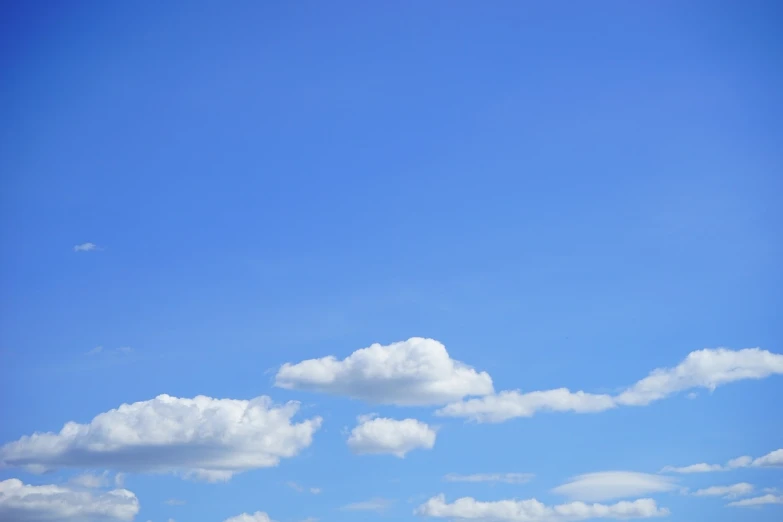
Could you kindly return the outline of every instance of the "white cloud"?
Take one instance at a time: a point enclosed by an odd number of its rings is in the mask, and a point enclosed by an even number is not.
[[[227,519],[223,522],[273,522],[271,518],[264,512],[258,511],[252,514],[244,513]]]
[[[667,466],[662,469],[662,472],[666,472],[686,474],[724,471],[728,471],[734,469],[752,467],[783,467],[783,449],[777,449],[761,457],[754,459],[749,456],[743,456],[729,460],[726,465],[701,463],[681,467]]]
[[[580,391],[572,392],[565,388],[551,390],[522,393],[516,390],[501,392],[497,394],[449,404],[436,412],[439,416],[458,417],[466,417],[479,422],[501,422],[518,417],[529,417],[542,410],[565,412],[569,411],[579,413],[592,413],[614,408],[615,404],[611,396],[591,394]]]
[[[96,244],[89,242],[76,245],[73,248],[74,252],[88,252],[97,250],[100,248]]]
[[[463,417],[479,422],[499,422],[518,417],[529,417],[540,411],[568,411],[578,413],[592,413],[604,411],[619,406],[642,406],[692,388],[705,388],[712,390],[721,385],[739,380],[764,378],[774,374],[783,374],[783,355],[773,353],[757,348],[734,350],[720,348],[692,351],[677,367],[656,369],[646,377],[617,395],[593,394],[580,391],[573,392],[566,388],[523,393],[517,389],[451,403],[437,411],[438,416]]]
[[[534,478],[534,474],[530,473],[488,473],[463,475],[451,473],[444,476],[444,480],[448,482],[495,482],[513,484],[519,484],[526,483]]]
[[[311,494],[319,494],[322,492],[321,488],[313,487],[312,486],[309,490]]]
[[[614,499],[634,497],[654,493],[673,491],[677,486],[672,478],[644,473],[621,471],[607,471],[584,474],[572,478],[566,483],[553,489],[555,493],[563,495],[573,500],[588,501],[602,501]]]
[[[771,504],[783,504],[783,495],[778,495],[768,494],[763,496],[750,498],[732,502],[726,505],[733,507],[756,507]]]
[[[387,510],[391,505],[393,501],[382,498],[374,498],[369,500],[352,503],[344,506],[340,509],[347,511],[372,511],[380,513]]]
[[[484,395],[493,393],[492,378],[485,372],[478,372],[469,366],[451,358],[444,345],[433,339],[413,338],[384,346],[377,344],[356,351],[341,361],[332,356],[307,360],[295,364],[285,363],[277,373],[275,385],[282,388],[314,391],[351,397],[374,403],[405,405],[432,405],[443,404],[472,395]]]
[[[474,520],[489,520],[501,522],[560,522],[604,518],[626,519],[665,516],[669,514],[668,509],[658,507],[653,499],[641,499],[630,502],[624,501],[611,505],[589,504],[574,502],[553,506],[547,506],[535,499],[521,500],[505,500],[490,502],[478,501],[470,497],[460,498],[448,505],[443,494],[430,499],[415,510],[415,514],[433,517]]]
[[[107,520],[131,521],[139,511],[139,504],[135,495],[128,490],[120,489],[98,493],[54,485],[26,485],[16,478],[0,482],[0,520],[20,522],[62,521]]]
[[[102,352],[103,350],[103,346],[97,346],[93,348],[86,352],[86,355],[96,355]]]
[[[69,481],[70,483],[80,487],[93,489],[94,488],[100,488],[108,486],[108,473],[104,472],[103,474],[99,475],[88,473],[81,474],[71,478]]]
[[[693,493],[694,496],[718,496],[726,498],[735,498],[747,495],[754,491],[754,486],[748,483],[739,483],[727,486],[714,486],[698,490]]]
[[[311,444],[314,432],[320,427],[321,419],[317,417],[295,424],[290,421],[299,408],[298,402],[290,402],[284,405],[274,405],[269,397],[264,396],[251,400],[215,399],[203,396],[187,399],[161,395],[152,400],[123,405],[97,416],[88,424],[66,423],[59,433],[36,433],[0,447],[0,465],[21,466],[36,472],[66,467],[99,468],[139,472],[175,472],[186,476],[212,481],[227,480],[235,473],[251,469],[275,466],[281,459],[292,457]]]
[[[415,419],[396,420],[388,418],[375,418],[362,422],[352,430],[347,443],[350,449],[356,454],[392,454],[401,458],[414,449],[430,449],[434,446],[436,438],[436,431],[426,424]]]

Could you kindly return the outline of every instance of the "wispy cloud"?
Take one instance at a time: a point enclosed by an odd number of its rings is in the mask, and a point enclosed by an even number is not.
[[[91,242],[88,242],[80,244],[74,246],[73,249],[74,252],[88,252],[95,251],[100,249],[97,245]]]
[[[726,505],[732,507],[756,507],[771,504],[783,504],[783,495],[778,495],[768,494],[763,496],[750,498],[732,502]]]
[[[165,504],[172,506],[179,506],[187,504],[184,500],[173,498],[165,500]]]
[[[369,500],[349,504],[342,507],[341,509],[347,511],[367,511],[382,512],[388,509],[393,502],[391,500],[382,498],[374,498]]]
[[[748,483],[738,483],[727,486],[714,486],[697,490],[692,494],[695,496],[718,496],[729,499],[745,496],[753,492],[754,486]]]
[[[528,482],[533,479],[535,475],[531,473],[486,473],[463,475],[451,473],[443,477],[446,482],[492,482],[514,484],[520,484]]]

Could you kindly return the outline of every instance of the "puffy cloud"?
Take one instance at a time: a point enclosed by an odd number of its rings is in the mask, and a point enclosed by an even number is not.
[[[726,498],[736,498],[741,496],[745,496],[751,493],[754,489],[753,485],[748,483],[739,483],[727,486],[714,486],[698,490],[693,493],[694,496],[718,496]]]
[[[97,250],[100,248],[96,244],[89,242],[76,245],[73,248],[74,252],[88,252]]]
[[[580,391],[573,392],[565,388],[523,393],[517,390],[506,391],[451,403],[437,411],[438,416],[463,417],[479,422],[499,422],[518,417],[529,417],[540,411],[551,411],[583,413],[601,412],[619,406],[642,406],[692,388],[705,388],[713,390],[718,386],[738,380],[764,378],[774,374],[783,374],[783,355],[773,353],[757,348],[734,350],[720,348],[693,351],[679,364],[673,368],[662,368],[652,371],[649,375],[615,396],[603,394],[593,394]]]
[[[393,501],[382,498],[374,498],[369,500],[352,503],[344,506],[340,509],[347,511],[372,511],[380,513],[387,510],[391,505]]]
[[[684,474],[726,471],[739,468],[756,467],[783,467],[783,449],[777,449],[761,457],[754,459],[749,456],[743,456],[729,460],[726,465],[701,463],[681,467],[667,466],[662,469],[662,472],[679,473]]]
[[[5,520],[19,522],[68,521],[79,522],[87,520],[116,520],[131,521],[139,511],[139,504],[135,495],[128,490],[120,489],[100,493],[86,490],[78,490],[63,486],[51,485],[26,485],[16,478],[0,482],[0,520]]]
[[[266,395],[250,400],[217,399],[201,396],[189,399],[161,395],[152,400],[127,404],[98,415],[88,424],[66,423],[59,433],[36,433],[0,447],[0,464],[7,466],[22,466],[37,472],[66,467],[99,468],[140,472],[173,472],[210,481],[227,480],[235,473],[251,469],[275,466],[281,459],[292,457],[311,444],[313,435],[322,422],[318,416],[295,424],[290,421],[300,407],[296,401],[277,406]]]
[[[762,496],[750,498],[732,502],[726,505],[733,507],[756,507],[769,504],[783,504],[783,495],[766,494]]]
[[[490,502],[478,501],[470,497],[460,498],[448,505],[443,494],[430,499],[415,510],[415,514],[433,517],[457,519],[482,520],[492,520],[502,522],[550,522],[571,521],[604,518],[626,519],[664,516],[669,514],[667,509],[658,507],[653,499],[641,499],[630,502],[624,501],[612,505],[594,504],[586,504],[582,502],[574,502],[553,506],[547,506],[535,499],[521,500],[505,500]]]
[[[518,417],[529,417],[542,410],[563,412],[568,411],[579,413],[591,413],[603,411],[615,407],[612,397],[608,395],[599,395],[582,392],[572,392],[565,388],[551,390],[522,393],[518,391],[505,391],[498,394],[452,403],[437,411],[437,415],[452,417],[466,417],[479,422],[499,422]]]
[[[672,478],[644,473],[621,471],[607,471],[584,474],[572,478],[566,483],[553,489],[553,492],[566,496],[573,500],[590,501],[601,501],[613,499],[633,497],[654,493],[665,492],[673,490],[677,487]]]
[[[277,373],[275,385],[282,388],[314,391],[351,397],[373,403],[404,405],[436,405],[458,400],[466,396],[493,394],[492,378],[485,372],[478,372],[469,366],[450,357],[444,345],[434,339],[413,338],[384,346],[377,343],[354,352],[344,359],[338,360],[333,356],[307,360],[295,364],[285,363]]]
[[[775,354],[756,348],[744,349],[736,351],[724,348],[706,349],[691,352],[680,364],[673,368],[656,369],[651,374],[620,394],[617,398],[618,404],[633,405],[645,405],[668,396],[674,393],[694,388],[706,388],[712,390],[721,385],[740,380],[765,378],[774,374],[783,374],[783,355]]]
[[[444,480],[451,482],[495,482],[513,484],[519,484],[526,483],[534,478],[534,474],[530,473],[491,473],[477,474],[461,475],[452,473],[444,476]]]
[[[244,513],[225,520],[224,522],[273,522],[271,518],[264,512],[258,511],[252,514]]]
[[[388,418],[360,418],[360,424],[353,429],[347,442],[350,449],[357,454],[391,454],[401,458],[411,451],[418,448],[431,449],[434,445],[436,438],[436,431],[425,423],[414,419],[395,420]]]

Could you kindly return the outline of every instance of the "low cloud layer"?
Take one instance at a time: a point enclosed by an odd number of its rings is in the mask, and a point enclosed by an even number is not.
[[[470,497],[459,498],[451,504],[447,503],[444,494],[429,499],[414,511],[418,515],[442,518],[472,520],[491,520],[501,522],[561,522],[604,518],[617,519],[649,518],[669,515],[669,511],[664,508],[659,508],[653,499],[641,499],[630,502],[625,501],[610,505],[575,502],[553,506],[548,506],[534,499],[524,500],[505,500],[490,502],[482,502]]]
[[[591,502],[634,497],[656,493],[666,492],[674,490],[677,486],[672,478],[644,473],[621,471],[608,471],[584,474],[574,477],[564,484],[553,489],[555,493],[565,496],[572,500],[587,501]]]
[[[436,431],[425,423],[414,419],[397,420],[388,418],[360,418],[360,424],[353,429],[347,442],[350,449],[356,454],[391,454],[401,458],[414,449],[430,449],[434,446],[436,438]]]
[[[341,361],[333,356],[283,364],[276,376],[275,385],[282,388],[312,391],[345,396],[373,403],[404,405],[440,405],[469,396],[479,396],[493,393],[492,378],[485,372],[479,372],[467,365],[450,357],[444,345],[434,339],[413,338],[385,346],[377,344],[356,351]]]
[[[0,520],[19,522],[39,522],[44,521],[81,522],[85,520],[118,521],[132,521],[139,510],[139,502],[133,493],[124,489],[117,489],[106,492],[99,492],[54,485],[27,485],[15,478],[0,482]]]
[[[753,467],[757,468],[776,467],[783,467],[783,449],[778,449],[755,459],[749,456],[742,456],[728,461],[725,465],[715,464],[699,463],[680,467],[672,466],[665,466],[661,472],[687,474],[727,471],[735,469]]]
[[[450,417],[463,417],[479,422],[501,422],[518,417],[529,417],[540,411],[550,411],[582,413],[595,413],[621,406],[643,406],[677,393],[696,388],[714,389],[721,385],[740,380],[765,378],[774,374],[783,374],[783,356],[756,348],[737,350],[720,348],[693,351],[677,367],[656,369],[643,379],[616,395],[594,394],[579,391],[573,392],[565,388],[524,393],[518,390],[506,391],[451,403],[437,411],[438,415]]]
[[[486,482],[498,483],[517,484],[521,484],[526,483],[533,479],[535,475],[531,473],[486,473],[463,475],[451,473],[444,476],[444,480],[448,482],[467,482],[471,483]]]
[[[269,397],[264,396],[251,400],[215,399],[203,396],[187,399],[162,395],[152,400],[123,405],[118,408],[98,415],[89,424],[67,423],[59,433],[36,433],[0,447],[0,465],[21,467],[36,472],[68,467],[156,473],[171,472],[209,481],[227,480],[235,473],[251,469],[275,466],[282,459],[292,457],[311,444],[314,432],[320,427],[321,419],[317,417],[297,423],[291,421],[300,406],[295,402],[275,406]]]

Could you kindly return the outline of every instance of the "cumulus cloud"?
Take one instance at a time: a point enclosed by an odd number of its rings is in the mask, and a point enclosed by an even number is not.
[[[458,417],[466,417],[478,422],[501,422],[518,417],[529,417],[542,410],[563,412],[588,413],[594,413],[614,408],[615,404],[611,396],[591,394],[580,391],[572,392],[565,388],[551,390],[522,393],[516,390],[501,392],[497,394],[449,404],[436,412],[439,416]]]
[[[117,489],[106,492],[96,492],[55,485],[43,485],[37,486],[23,484],[19,479],[8,479],[0,483],[0,520],[20,522],[38,522],[47,521],[80,522],[86,520],[113,520],[128,521],[133,520],[139,510],[138,500],[132,492],[124,489]]]
[[[652,371],[648,376],[616,395],[594,394],[579,391],[573,392],[566,388],[523,393],[518,390],[504,391],[497,394],[486,394],[482,397],[456,401],[435,412],[442,416],[467,418],[479,422],[499,422],[518,417],[529,417],[540,411],[550,411],[582,413],[595,413],[621,406],[643,406],[677,393],[694,388],[704,388],[712,390],[721,385],[740,380],[765,378],[774,374],[783,374],[783,356],[756,348],[737,350],[720,348],[693,351],[679,364],[673,368],[662,368]]]
[[[88,252],[97,250],[100,248],[96,244],[89,242],[76,245],[73,248],[74,252]]]
[[[306,390],[345,396],[373,403],[404,405],[437,405],[455,401],[467,396],[493,394],[492,378],[485,372],[479,372],[469,366],[450,357],[444,345],[434,339],[413,338],[387,345],[374,344],[369,347],[357,350],[344,359],[339,360],[333,356],[307,360],[295,364],[285,363],[277,373],[275,385],[282,388]]]
[[[353,429],[347,442],[350,449],[356,454],[391,454],[401,458],[414,449],[430,449],[434,446],[436,438],[436,431],[425,423],[414,419],[395,420],[388,418],[379,418],[365,419],[360,418],[360,424]]]
[[[271,518],[264,512],[258,511],[252,514],[244,513],[227,519],[223,522],[273,522]]]
[[[563,495],[573,500],[588,501],[600,501],[623,498],[635,497],[648,494],[664,492],[674,490],[677,486],[672,478],[644,473],[621,471],[608,471],[584,474],[573,477],[568,482],[553,489],[555,493]]]
[[[743,456],[729,460],[725,465],[701,463],[681,467],[671,466],[666,466],[660,471],[665,472],[687,474],[726,471],[741,468],[755,467],[759,468],[772,467],[783,467],[783,449],[777,449],[761,457],[754,459],[749,456]]]
[[[469,482],[473,483],[480,482],[492,482],[512,484],[519,484],[526,483],[534,478],[534,474],[530,473],[488,473],[463,475],[451,473],[444,476],[444,480],[448,482]]]
[[[669,511],[664,508],[659,508],[653,499],[641,499],[630,502],[624,501],[611,505],[588,504],[577,502],[552,506],[548,506],[534,499],[522,500],[505,500],[490,502],[479,501],[470,497],[459,498],[449,505],[446,501],[444,494],[431,498],[415,510],[415,514],[432,517],[473,520],[491,520],[501,522],[559,522],[606,518],[622,519],[647,518],[669,515]]]
[[[320,427],[321,418],[317,417],[297,423],[291,421],[300,406],[295,402],[275,406],[269,397],[263,396],[250,400],[217,399],[201,396],[190,399],[161,395],[151,400],[126,404],[97,416],[88,424],[66,423],[59,433],[36,433],[0,447],[0,466],[20,466],[36,472],[68,467],[109,469],[125,471],[160,473],[173,472],[189,477],[212,481],[227,480],[235,473],[251,469],[275,466],[281,459],[292,457],[311,444],[314,432]]]
[[[382,498],[374,498],[369,500],[352,503],[344,506],[341,509],[345,511],[373,511],[379,513],[387,510],[391,505],[393,501]]]
[[[732,502],[726,505],[733,507],[756,507],[771,504],[783,504],[783,495],[766,494],[767,495],[745,499]]]
[[[747,495],[754,491],[754,485],[747,483],[739,483],[727,486],[714,486],[698,490],[693,493],[694,496],[719,496],[725,498],[735,498]]]

